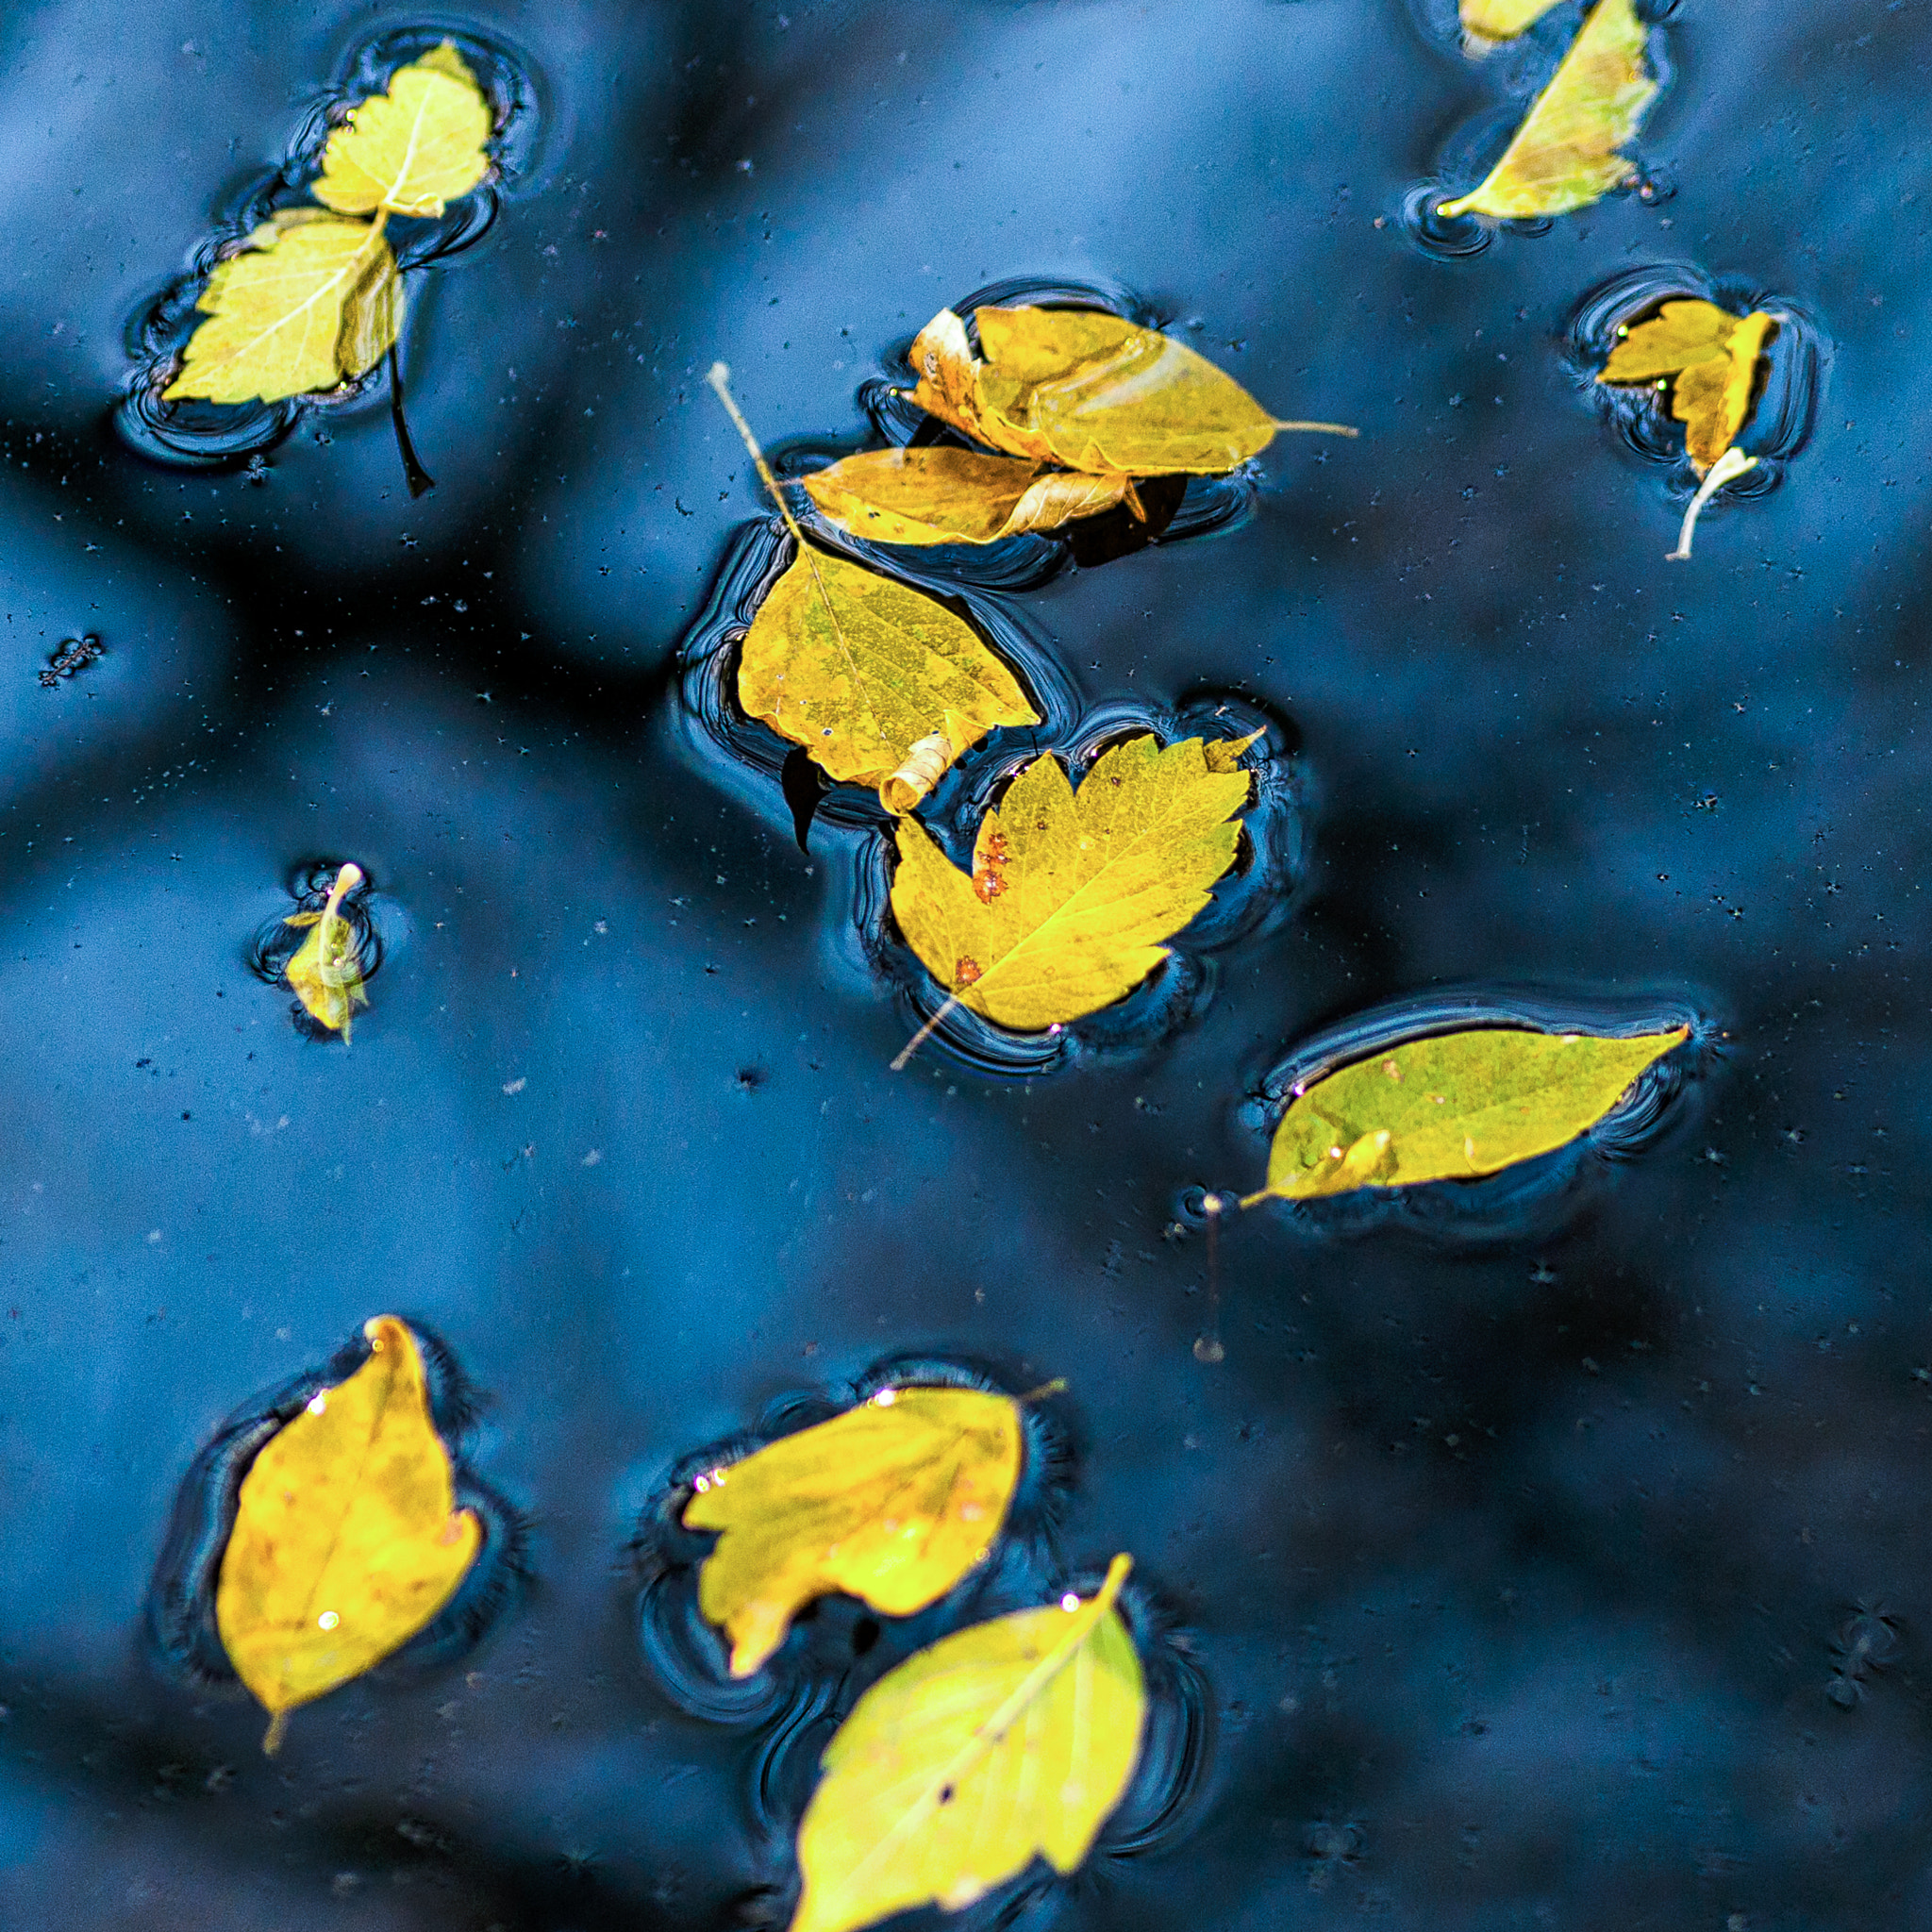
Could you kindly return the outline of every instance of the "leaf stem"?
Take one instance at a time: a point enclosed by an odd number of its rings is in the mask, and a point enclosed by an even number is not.
[[[729,391],[729,367],[722,361],[715,361],[708,374],[707,381],[716,393],[743,441],[789,531],[803,550],[808,548],[803,531],[784,500],[780,488],[747,421],[739,408]]]
[[[390,399],[392,426],[411,499],[419,498],[436,487],[435,481],[419,459],[408,430],[404,411],[405,392],[396,344],[392,341],[389,348]]]
[[[1218,1237],[1220,1220],[1226,1204],[1219,1193],[1209,1192],[1204,1196],[1204,1209],[1207,1219],[1208,1262],[1209,1307],[1208,1326],[1192,1346],[1195,1358],[1206,1364],[1219,1363],[1224,1358],[1225,1351],[1221,1336]]]
[[[958,993],[951,993],[937,1010],[920,1028],[900,1053],[891,1063],[891,1070],[894,1072],[902,1071],[920,1046],[936,1031],[961,1002]]]
[[[1690,560],[1693,531],[1702,510],[1720,489],[1757,465],[1757,458],[1746,456],[1734,444],[1725,448],[1716,460],[1686,510],[1676,548],[1666,556],[1666,560]]]
[[[1357,427],[1329,422],[1274,420],[1273,426],[1277,430],[1337,434],[1350,438],[1357,438],[1361,433]]]
[[[289,1714],[287,1709],[273,1712],[270,1725],[263,1738],[262,1748],[265,1756],[273,1757],[278,1754],[286,1735]]]

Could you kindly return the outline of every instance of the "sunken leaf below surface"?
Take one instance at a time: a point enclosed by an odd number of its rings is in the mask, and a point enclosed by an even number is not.
[[[966,1388],[885,1389],[868,1402],[699,1478],[683,1517],[685,1526],[724,1532],[699,1574],[700,1608],[732,1639],[731,1674],[741,1677],[758,1670],[779,1645],[798,1609],[820,1595],[844,1591],[889,1616],[909,1616],[943,1596],[983,1558],[1000,1531],[1021,1470],[1019,1406],[1009,1398]]]
[[[913,393],[918,405],[997,450],[1070,469],[1107,475],[1221,474],[1265,449],[1278,427],[1274,418],[1234,379],[1181,342],[1108,313],[1091,310],[986,307],[973,311],[984,359],[974,355],[960,316],[943,309],[915,340],[909,357],[919,378]]]
[[[1740,317],[1704,300],[1687,298],[1664,303],[1657,315],[1624,331],[1596,380],[1619,386],[1672,378],[1672,415],[1686,425],[1686,449],[1700,475],[1707,475],[1747,423],[1754,404],[1757,371],[1767,344],[1778,326],[1778,317],[1760,310]]]
[[[956,869],[919,824],[902,820],[891,908],[917,957],[962,1005],[1007,1027],[1036,1031],[1078,1018],[1124,995],[1169,956],[1162,941],[1180,930],[1208,901],[1211,886],[1233,863],[1241,829],[1235,816],[1251,795],[1248,773],[1211,766],[1201,741],[1191,739],[1163,749],[1151,734],[1112,746],[1096,760],[1075,793],[1057,758],[1044,755],[1024,769],[979,826],[971,874]]]
[[[409,1328],[394,1316],[381,1316],[366,1324],[372,1356],[348,1380],[320,1392],[260,1450],[241,1484],[235,1522],[222,1557],[216,1597],[217,1628],[236,1673],[274,1719],[264,1748],[276,1748],[287,1713],[362,1674],[429,1624],[453,1595],[477,1555],[483,1533],[475,1512],[455,1507],[452,1462],[432,1421],[421,1356]]]
[[[1028,531],[1047,531],[1105,510],[1131,496],[1129,478],[1041,470],[1038,463],[1019,458],[942,446],[865,452],[843,459],[804,478],[804,488],[825,520],[855,537],[898,545],[986,544]]]
[[[1314,1198],[1369,1187],[1399,1187],[1438,1180],[1478,1178],[1562,1146],[1610,1113],[1641,1073],[1687,1039],[1688,1028],[1627,1038],[1483,1028],[1409,1041],[1315,1078],[1295,1094],[1273,1139],[1264,1197]]]
[[[369,371],[396,339],[404,304],[395,260],[378,224],[340,219],[317,208],[284,210],[251,232],[244,250],[217,263],[196,306],[208,314],[187,344],[183,366],[162,399],[201,398],[219,403],[271,401],[332,389]]]
[[[891,809],[908,809],[959,755],[995,725],[1041,722],[1011,671],[963,620],[924,592],[808,543],[766,595],[742,643],[737,677],[742,708],[808,752],[833,779],[879,787]]]
[[[448,201],[463,197],[478,185],[490,166],[485,147],[492,129],[492,114],[477,82],[452,42],[444,41],[438,48],[392,75],[387,92],[363,100],[332,133],[325,151],[323,172],[312,191],[317,200],[339,213],[357,214],[381,210],[408,217],[441,217]]]
[[[1139,1755],[1146,1710],[1143,1676],[1131,1637],[1114,1604],[1130,1562],[1122,1555],[1094,1597],[1019,1612],[968,1628],[912,1656],[866,1692],[829,1744],[797,1839],[804,1889],[789,1932],[849,1932],[922,1904],[958,1910],[1026,1868],[1039,1854],[1062,1874],[1077,1870],[1125,1789]]]
[[[1589,205],[1633,177],[1635,167],[1621,151],[1634,137],[1658,89],[1645,63],[1647,30],[1630,0],[1598,0],[1547,87],[1537,98],[1496,166],[1473,192],[1440,205],[1444,218],[1473,212],[1505,219],[1553,216]]]

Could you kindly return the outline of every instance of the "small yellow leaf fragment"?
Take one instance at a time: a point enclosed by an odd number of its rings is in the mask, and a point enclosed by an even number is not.
[[[1757,372],[1768,342],[1778,327],[1780,318],[1760,310],[1740,317],[1703,300],[1682,299],[1664,303],[1657,315],[1629,328],[1616,345],[1596,380],[1609,385],[1634,385],[1672,376],[1672,415],[1686,425],[1686,450],[1700,476],[1707,475],[1748,421],[1754,402]]]
[[[1635,169],[1621,151],[1634,137],[1658,89],[1645,63],[1647,30],[1630,0],[1599,0],[1546,88],[1538,97],[1495,167],[1472,193],[1441,204],[1438,213],[1446,218],[1472,212],[1503,219],[1551,216],[1585,207],[1631,178]]]
[[[724,1532],[699,1574],[699,1607],[732,1638],[731,1674],[741,1677],[756,1672],[778,1647],[798,1609],[820,1595],[844,1591],[889,1616],[908,1616],[942,1597],[985,1557],[1001,1530],[1020,1472],[1022,1442],[1018,1405],[1008,1397],[964,1389],[908,1388],[889,1391],[828,1422],[786,1438],[700,1480],[683,1516],[685,1526]]]
[[[1459,18],[1471,52],[1479,54],[1487,51],[1498,42],[1516,38],[1557,5],[1559,0],[1460,0]]]
[[[196,305],[209,316],[189,340],[182,370],[162,399],[201,398],[219,403],[277,400],[336,387],[367,372],[396,339],[403,301],[395,261],[380,224],[342,220],[309,208],[284,210],[251,232],[243,251],[217,263]]]
[[[1238,771],[1242,755],[1265,735],[1265,727],[1258,728],[1240,738],[1205,741],[1203,747],[1204,763],[1209,772],[1220,774]]]
[[[1483,1176],[1567,1144],[1610,1112],[1641,1073],[1689,1037],[1682,1027],[1662,1034],[1619,1037],[1484,1028],[1413,1040],[1325,1074],[1297,1091],[1273,1137],[1266,1187],[1251,1198],[1311,1199],[1369,1186],[1391,1187]]]
[[[1028,530],[1050,530],[1075,519],[1097,514],[1123,501],[1130,486],[1125,476],[1103,477],[1041,470],[1037,463],[1012,457],[949,447],[873,451],[847,458],[805,478],[803,487],[826,521],[850,535],[884,543],[923,546],[946,543],[987,544]]]
[[[1240,830],[1236,816],[1251,795],[1249,774],[1211,767],[1199,739],[1162,748],[1151,734],[1112,746],[1096,760],[1075,793],[1057,758],[1043,756],[1024,769],[978,830],[971,873],[955,868],[916,821],[901,820],[891,908],[910,947],[959,1003],[1004,1026],[1033,1031],[1077,1018],[1124,995],[1169,955],[1161,941],[1181,929],[1208,902],[1210,886],[1233,864]]]
[[[386,93],[364,100],[330,136],[313,196],[325,206],[341,214],[387,213],[422,218],[441,216],[447,202],[466,195],[481,181],[490,164],[485,147],[493,127],[491,109],[476,80],[452,42],[446,41],[432,53],[394,73]]]
[[[1241,385],[1186,345],[1113,315],[1089,310],[986,307],[974,311],[984,359],[974,356],[961,317],[944,309],[916,338],[909,354],[918,380],[912,395],[921,407],[991,447],[1040,463],[1108,476],[1225,473],[1266,448],[1279,427],[1316,428],[1354,435],[1342,425],[1277,423]]]
[[[235,1523],[221,1560],[216,1597],[217,1630],[238,1674],[274,1719],[264,1748],[278,1746],[287,1712],[359,1675],[427,1625],[453,1595],[479,1552],[482,1531],[475,1512],[455,1507],[452,1463],[431,1417],[421,1355],[408,1326],[391,1315],[367,1323],[371,1358],[343,1383],[321,1392],[262,1447],[241,1484]]]
[[[313,1019],[349,1041],[354,1007],[368,1004],[355,927],[339,910],[342,899],[363,882],[361,868],[350,863],[341,868],[323,910],[288,916],[285,924],[308,928],[308,936],[283,970],[285,978]]]
[[[804,1888],[789,1932],[851,1932],[921,1904],[956,1911],[1024,1869],[1038,1854],[1063,1875],[1077,1869],[1124,1792],[1140,1752],[1146,1704],[1143,1676],[1131,1637],[1115,1606],[1131,1560],[1119,1555],[1098,1592],[974,1625],[917,1653],[866,1691],[824,1752],[823,1777],[801,1822],[797,1845]]]

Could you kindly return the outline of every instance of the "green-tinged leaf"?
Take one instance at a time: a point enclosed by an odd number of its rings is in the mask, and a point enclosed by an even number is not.
[[[1687,451],[1700,475],[1707,475],[1746,424],[1753,406],[1758,366],[1780,319],[1762,310],[1738,316],[1701,299],[1682,299],[1665,302],[1656,316],[1624,329],[1596,380],[1604,384],[1629,385],[1671,378],[1672,415],[1685,424]]]
[[[891,889],[891,910],[909,945],[956,1000],[1005,1026],[1033,1031],[1080,1017],[1124,996],[1169,955],[1160,941],[1181,929],[1208,901],[1210,886],[1232,865],[1240,835],[1236,815],[1251,795],[1248,773],[1212,769],[1201,741],[1191,739],[1163,749],[1150,734],[1112,746],[1096,760],[1075,793],[1057,758],[1041,756],[1018,774],[999,806],[981,820],[971,874],[955,868],[919,824],[904,820],[897,829],[899,862]]]
[[[1394,1187],[1486,1175],[1567,1144],[1610,1112],[1641,1073],[1689,1037],[1682,1027],[1661,1034],[1627,1038],[1487,1027],[1409,1041],[1314,1078],[1296,1091],[1273,1138],[1266,1188],[1252,1198],[1312,1198],[1369,1187]]]
[[[834,779],[877,787],[890,809],[903,812],[918,802],[957,758],[995,725],[1041,722],[1012,673],[966,623],[928,595],[811,544],[801,543],[798,556],[762,603],[741,647],[737,687],[742,708],[800,746]]]
[[[475,78],[451,42],[446,41],[432,53],[394,73],[386,93],[364,100],[331,135],[325,152],[323,171],[312,191],[317,201],[341,214],[361,214],[379,210],[409,217],[441,217],[447,202],[466,195],[481,181],[490,165],[485,147],[492,129],[491,112]]]
[[[1444,218],[1473,212],[1498,218],[1529,218],[1560,214],[1588,205],[1633,177],[1635,168],[1621,151],[1633,138],[1658,88],[1645,62],[1647,30],[1629,0],[1598,0],[1548,86],[1538,97],[1495,168],[1473,192],[1441,204],[1439,211]]]
[[[919,380],[913,393],[920,406],[993,448],[1041,463],[1108,475],[1224,473],[1260,452],[1282,426],[1356,433],[1339,425],[1280,424],[1234,380],[1184,343],[1099,311],[987,307],[974,310],[984,360],[973,354],[961,317],[944,309],[918,336],[909,354]]]
[[[277,1748],[288,1711],[362,1674],[429,1624],[452,1596],[476,1557],[483,1537],[479,1519],[455,1504],[452,1461],[432,1420],[420,1351],[408,1327],[391,1315],[366,1324],[373,1353],[346,1381],[320,1392],[258,1452],[240,1486],[235,1521],[221,1559],[216,1596],[217,1630],[238,1674],[273,1717],[264,1749]]]
[[[1129,478],[1041,470],[1036,461],[948,446],[862,452],[803,478],[804,488],[826,521],[854,536],[890,544],[989,543],[1030,530],[1047,531],[1133,498]]]
[[[352,864],[341,867],[324,909],[289,915],[284,924],[308,930],[308,936],[284,968],[284,977],[313,1019],[349,1041],[354,1007],[368,1004],[357,934],[351,922],[338,910],[343,897],[363,881],[360,868]]]
[[[753,1674],[776,1650],[798,1608],[821,1595],[844,1591],[889,1616],[909,1616],[943,1596],[986,1556],[1002,1526],[1022,1465],[1019,1406],[1012,1399],[963,1388],[886,1388],[863,1405],[699,1477],[682,1520],[688,1527],[724,1532],[699,1575],[700,1608],[732,1639],[731,1674]]]
[[[272,401],[336,387],[367,372],[396,339],[403,301],[394,258],[382,233],[382,224],[343,220],[310,208],[283,210],[250,234],[244,251],[217,263],[196,306],[209,315],[190,340],[180,374],[163,394],[166,401],[201,397],[215,402]]]
[[[1459,20],[1473,52],[1482,52],[1498,42],[1518,37],[1557,4],[1560,0],[1460,0]]]
[[[1061,1874],[1076,1871],[1124,1790],[1138,1757],[1145,1715],[1144,1679],[1131,1638],[1114,1605],[1131,1563],[1121,1555],[1094,1597],[1016,1613],[966,1629],[913,1656],[867,1691],[825,1750],[823,1777],[808,1805],[797,1837],[804,1889],[789,1932],[849,1932],[924,1903],[957,1911],[1024,1869],[1040,1854]]]

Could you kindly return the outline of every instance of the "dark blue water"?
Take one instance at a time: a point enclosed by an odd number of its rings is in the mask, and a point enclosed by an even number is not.
[[[1461,255],[1404,214],[1418,184],[1487,164],[1524,76],[1461,58],[1439,8],[1324,0],[477,8],[68,5],[21,5],[5,19],[0,448],[0,1922],[24,1927],[425,1932],[783,1924],[790,1834],[821,1742],[867,1674],[992,1599],[903,1633],[827,1605],[764,1708],[711,1709],[663,1597],[691,1556],[653,1542],[668,1484],[694,1453],[843,1401],[880,1362],[914,1357],[1022,1391],[1063,1375],[1040,1534],[989,1591],[1086,1580],[1130,1549],[1163,1774],[1078,1881],[1020,1894],[1029,1926],[1798,1927],[1932,1926],[1928,1257],[1924,649],[1927,8],[1680,5],[1641,154],[1649,189]],[[1234,514],[1109,559],[1042,552],[959,590],[1056,669],[1070,750],[1109,724],[1225,705],[1269,729],[1274,870],[1133,1021],[1014,1062],[963,1035],[886,1071],[930,1001],[882,924],[876,819],[824,802],[803,851],[780,779],[694,703],[693,641],[770,518],[704,372],[724,358],[752,422],[781,453],[856,447],[909,338],[941,305],[1014,279],[1096,290],[1181,332],[1283,414],[1358,423],[1360,441],[1277,440]],[[471,1628],[302,1712],[271,1763],[255,1707],[156,1638],[172,1528],[228,1422],[259,1415],[387,1309],[440,1340],[469,1400],[461,1452],[518,1551]],[[313,151],[328,99],[424,26],[484,49],[513,138],[493,211],[410,279],[408,423],[435,491],[410,499],[381,387],[209,446],[158,449],[129,410],[184,282]],[[1200,1194],[1260,1185],[1273,1077],[1306,1041],[1445,1000],[1695,1018],[1699,1058],[1644,1129],[1477,1205],[1351,1219],[1263,1208],[1218,1227],[1212,1282]],[[1757,480],[1706,515],[1690,563],[1666,563],[1690,481],[1669,438],[1590,397],[1577,358],[1629,279],[1774,297],[1790,313]],[[308,1038],[254,965],[318,867],[356,859],[383,954],[351,1047]],[[42,686],[65,641],[92,635],[103,655]],[[1217,1294],[1224,1359],[1195,1358]]]

